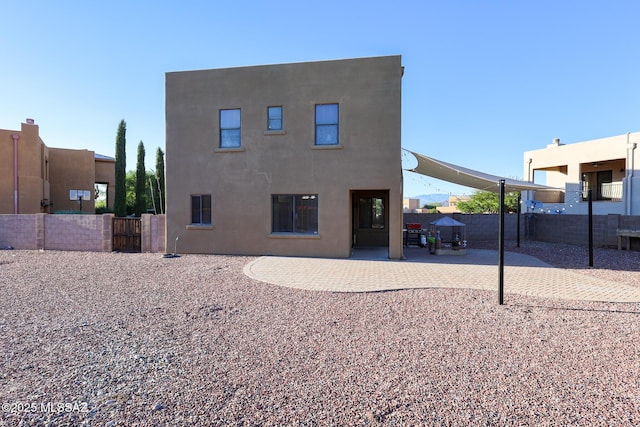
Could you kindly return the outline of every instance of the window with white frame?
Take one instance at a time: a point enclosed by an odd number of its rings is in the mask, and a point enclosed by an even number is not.
[[[283,130],[283,110],[282,106],[272,106],[267,108],[267,118],[268,116],[267,130],[271,131],[278,130]]]
[[[220,111],[220,148],[237,148],[241,146],[241,109],[224,109]]]
[[[294,195],[288,194],[280,194],[278,195],[272,195],[272,233],[279,233],[318,234],[318,194],[298,194]]]
[[[200,195],[191,195],[191,221],[192,225],[212,225],[211,204],[211,195],[205,194]]]
[[[334,104],[319,104],[315,106],[315,145],[339,145],[339,107],[337,103]]]

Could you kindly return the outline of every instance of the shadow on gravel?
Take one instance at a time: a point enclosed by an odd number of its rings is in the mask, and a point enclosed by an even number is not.
[[[640,272],[640,251],[619,251],[615,248],[594,247],[593,260],[593,267],[589,266],[589,252],[588,247],[559,243],[552,243],[522,240],[519,248],[516,241],[505,241],[505,251],[529,255],[558,268],[579,269],[597,269],[619,271]],[[474,242],[474,247],[493,250],[497,251],[498,245],[497,241],[490,241]]]
[[[593,312],[623,314],[629,314],[640,315],[640,310],[625,310],[603,309],[586,308],[566,307],[544,306],[539,305],[517,304],[507,304],[508,306],[532,309],[556,310],[561,311],[572,311],[589,312]],[[619,303],[622,304],[628,304],[626,303]]]

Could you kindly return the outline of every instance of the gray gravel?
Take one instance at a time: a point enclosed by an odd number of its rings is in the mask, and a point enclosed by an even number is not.
[[[494,291],[429,289],[359,294],[309,292],[263,284],[243,276],[242,267],[253,258],[224,256],[185,256],[166,260],[155,254],[0,251],[0,400],[3,404],[0,425],[98,425],[102,426],[195,425],[398,425],[640,425],[640,304],[613,304],[556,300],[509,295],[507,304],[498,307]],[[631,265],[599,269],[580,268],[581,260],[569,266],[584,274],[608,274],[612,280],[638,281],[638,254],[610,251],[612,259],[624,257]],[[563,263],[581,250],[533,243],[523,250],[549,252],[564,249]]]

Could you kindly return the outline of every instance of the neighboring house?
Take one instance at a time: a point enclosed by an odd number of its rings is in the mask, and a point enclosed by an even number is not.
[[[420,203],[420,199],[407,198],[403,198],[403,211],[407,213],[411,213],[415,212],[420,209],[421,209]]]
[[[458,196],[450,195],[448,199],[448,205],[446,206],[438,207],[437,210],[440,213],[444,214],[461,213],[458,207],[458,203],[462,201],[469,201],[471,197],[467,196]]]
[[[387,247],[391,258],[402,258],[401,84],[403,71],[400,56],[381,57],[178,72],[166,74],[166,133],[167,247],[173,248],[176,241],[178,252],[222,254],[262,254],[331,257],[350,257],[352,247]]]
[[[39,136],[39,128],[31,118],[21,125],[21,131],[0,130],[0,214],[19,214],[50,213],[62,210],[79,210],[81,203],[77,200],[70,200],[73,193],[78,194],[78,190],[82,190],[83,199],[82,212],[94,213],[94,188],[96,183],[107,184],[107,206],[112,206],[115,176],[115,162],[113,158],[99,155],[95,155],[93,151],[52,148],[47,147]]]
[[[608,214],[631,215],[640,215],[640,157],[638,146],[640,139],[640,131],[617,136],[566,145],[556,139],[544,149],[524,152],[524,173],[530,182],[538,182],[541,175],[546,175],[546,185],[558,188],[557,192],[528,191],[523,197],[526,204],[522,211],[533,212],[579,214],[588,214],[588,193],[591,189],[593,214],[602,215]]]

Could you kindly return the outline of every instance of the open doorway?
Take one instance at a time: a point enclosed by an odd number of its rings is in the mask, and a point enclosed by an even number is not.
[[[108,197],[108,183],[95,182],[94,187],[94,199],[96,212],[100,212],[100,213],[108,211],[109,202]]]
[[[388,212],[389,198],[389,190],[355,190],[351,192],[352,204],[352,248],[364,248],[383,247],[388,248],[389,242],[389,216]]]

